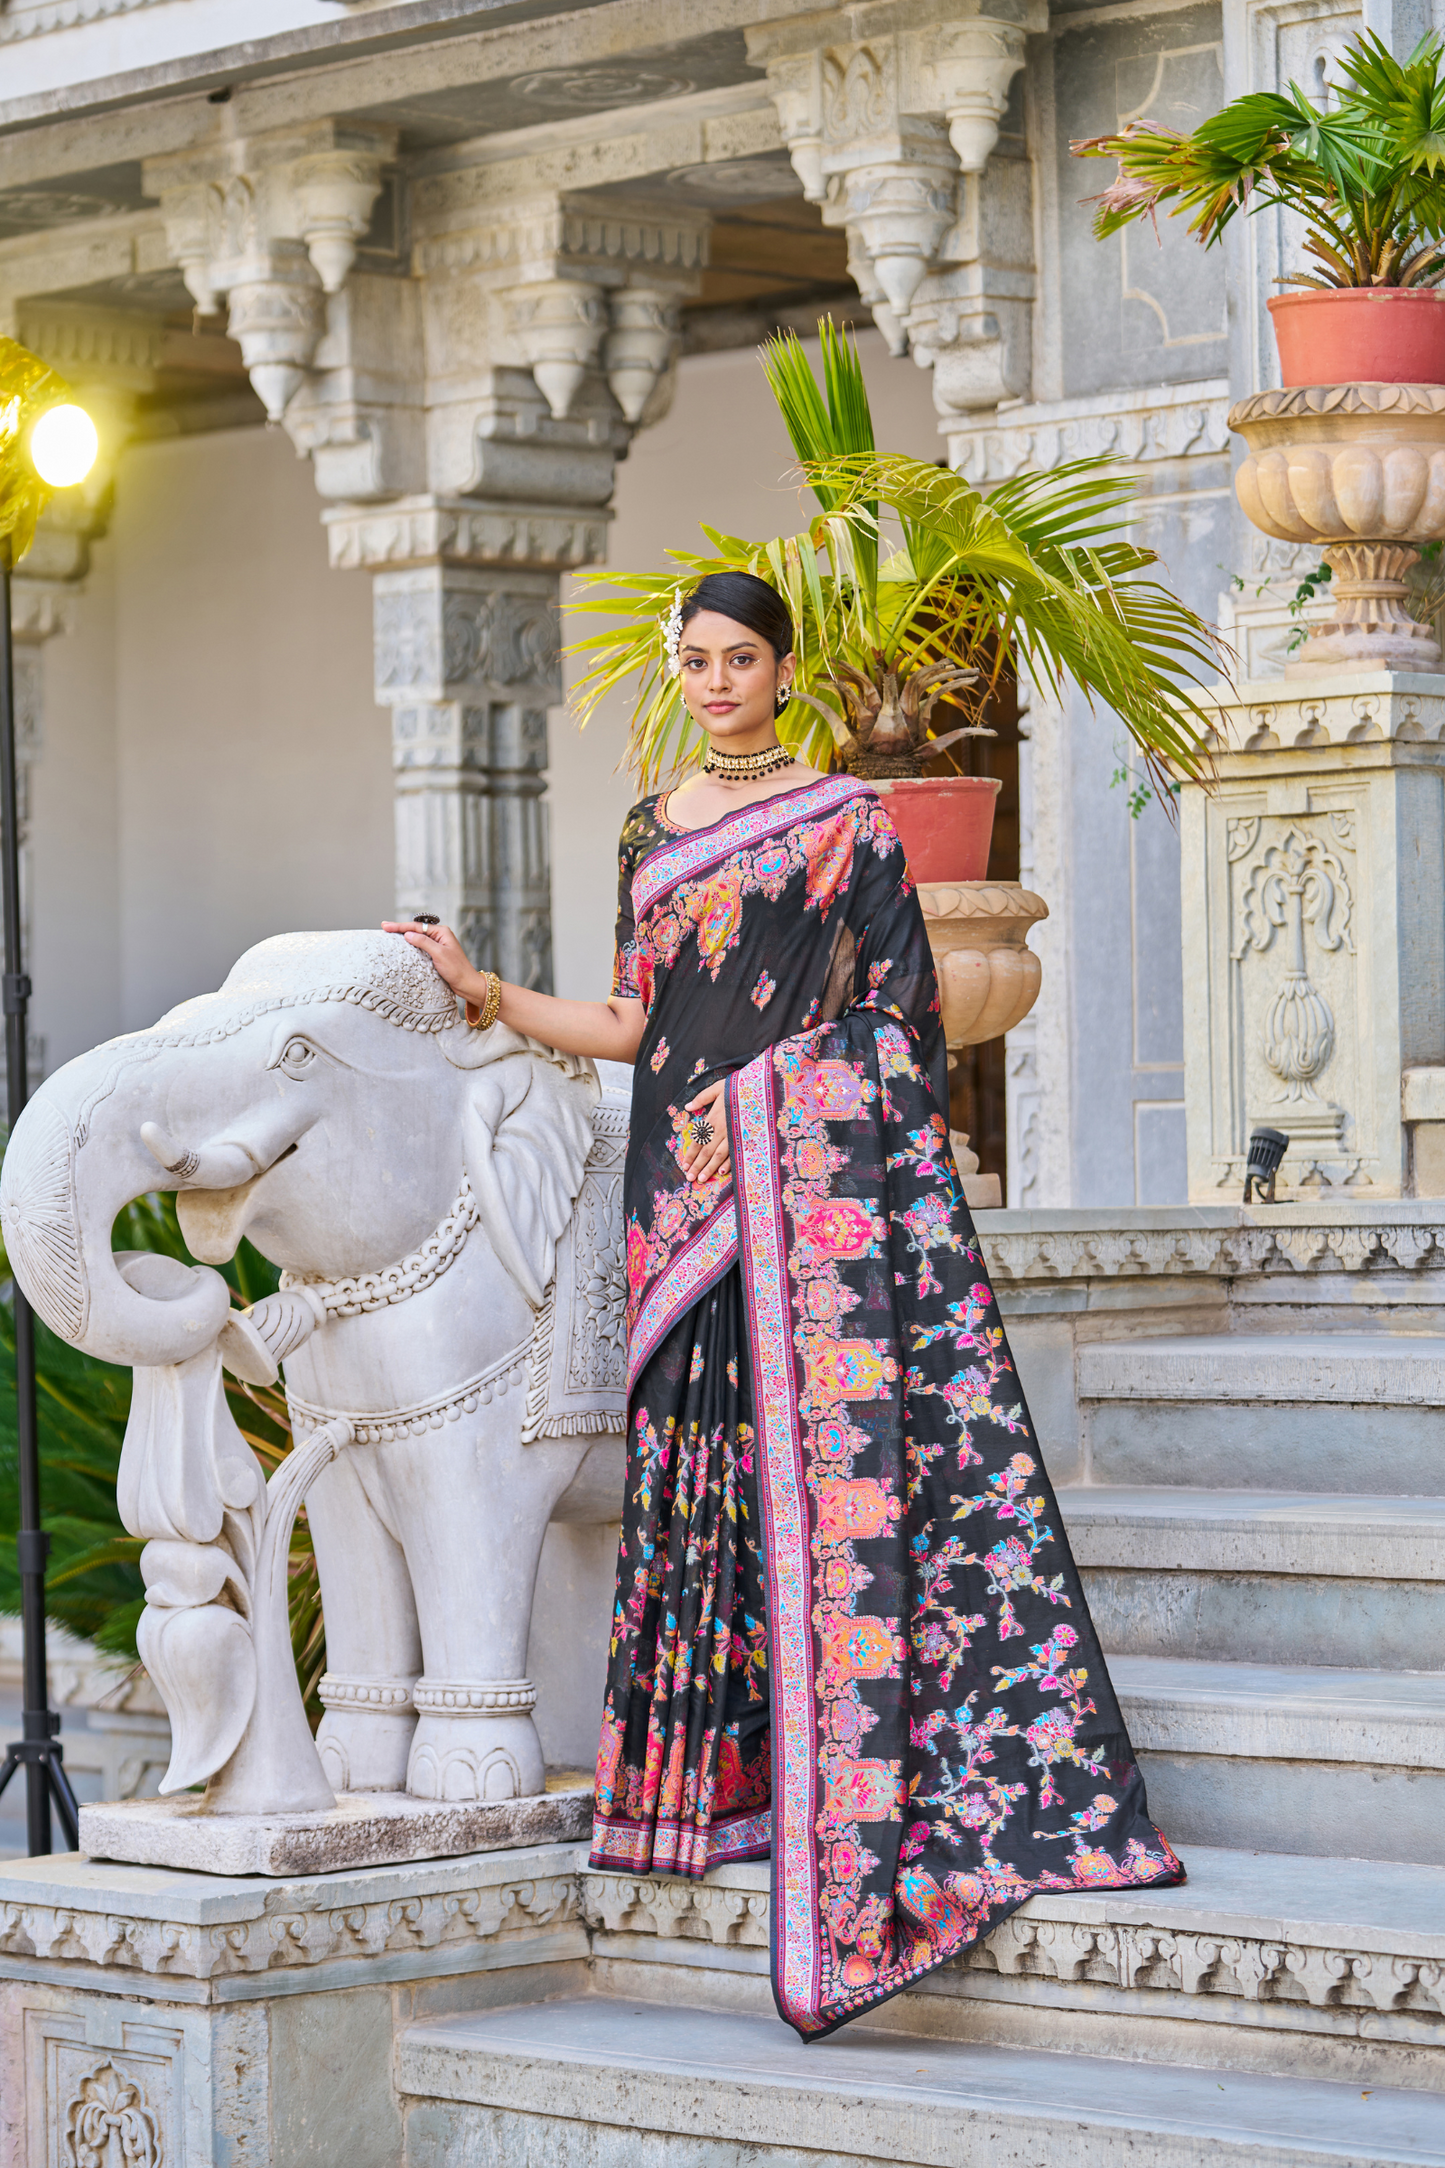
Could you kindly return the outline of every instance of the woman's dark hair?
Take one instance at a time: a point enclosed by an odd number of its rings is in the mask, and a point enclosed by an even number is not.
[[[789,612],[777,590],[768,582],[747,572],[728,571],[705,576],[681,604],[681,624],[684,628],[693,616],[705,610],[738,622],[767,642],[779,661],[793,650],[793,627]]]

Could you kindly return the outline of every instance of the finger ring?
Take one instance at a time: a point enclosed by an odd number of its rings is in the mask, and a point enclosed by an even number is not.
[[[711,1124],[704,1115],[694,1123],[694,1135],[697,1142],[704,1146],[713,1144],[715,1133]]]
[[[425,912],[419,912],[414,915],[414,923],[423,926],[435,926],[442,923],[437,915]]]

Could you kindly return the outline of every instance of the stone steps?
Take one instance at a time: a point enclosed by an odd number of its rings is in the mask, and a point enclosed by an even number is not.
[[[1445,1500],[1246,1490],[1212,1491],[1100,1485],[1059,1489],[1059,1502],[1101,1637],[1108,1649],[1125,1654],[1405,1670],[1439,1660],[1445,1557]]]
[[[1086,1481],[1103,1485],[1156,1485],[1165,1477],[1183,1477],[1202,1488],[1445,1496],[1445,1337],[1421,1334],[1219,1334],[1095,1341],[1077,1349],[1076,1374]]]
[[[1060,1491],[1060,1505],[1160,1823],[1174,1840],[1317,1855],[1445,1863],[1445,1678],[1440,1628],[1445,1579],[1445,1335],[1396,1333],[1219,1333],[1090,1341],[1075,1350],[1084,1480]]]
[[[1445,1674],[1385,1672],[1110,1655],[1110,1670],[1148,1783],[1151,1809],[1171,1840],[1331,1856],[1445,1863]]]
[[[1220,2161],[1296,2167],[1445,2162],[1445,2124],[1437,2101],[1420,2092],[1177,2065],[1121,2067],[1110,2059],[968,2043],[857,2025],[807,2048],[772,2015],[599,1996],[531,2003],[426,2021],[406,2028],[396,2041],[397,2086],[405,2101],[408,2168],[486,2160],[491,2168],[525,2168],[544,2159],[580,2168],[785,2168],[851,2168],[894,2161],[938,2168],[1115,2168],[1125,2157],[1162,2168],[1216,2168]]]
[[[869,2026],[983,2044],[1346,2081],[1358,2086],[1445,2090],[1445,1869],[1238,1852],[1190,1845],[1183,1850],[1189,1880],[1179,1888],[1039,1894],[967,1954],[869,2016]],[[591,1940],[593,1979],[602,1992],[655,2004],[674,2001],[769,2015],[769,1867],[758,1863],[717,1870],[703,1884],[583,1872],[582,1907]]]

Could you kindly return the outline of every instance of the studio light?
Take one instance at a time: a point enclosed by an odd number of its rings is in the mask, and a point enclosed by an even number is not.
[[[42,481],[53,489],[76,487],[89,473],[99,452],[98,432],[90,415],[78,404],[68,403],[49,408],[38,418],[30,434],[29,451],[32,465]]]

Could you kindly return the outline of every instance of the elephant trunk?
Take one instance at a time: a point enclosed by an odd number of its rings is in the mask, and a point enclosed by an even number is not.
[[[11,1135],[0,1176],[0,1218],[13,1275],[36,1311],[58,1336],[93,1356],[120,1364],[155,1366],[183,1361],[210,1343],[221,1329],[230,1305],[229,1288],[218,1273],[204,1268],[179,1268],[159,1281],[140,1270],[133,1285],[111,1244],[115,1217],[127,1204],[155,1189],[176,1187],[176,1176],[164,1174],[140,1134],[156,1091],[149,1064],[161,1053],[161,1043],[144,1035],[103,1046],[69,1063],[35,1092]]]

